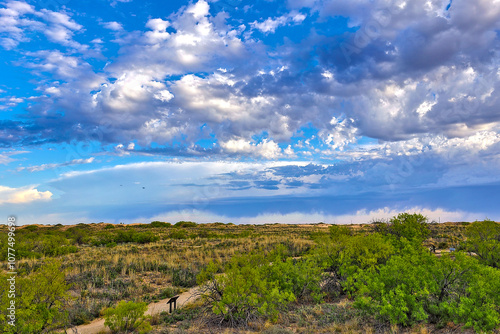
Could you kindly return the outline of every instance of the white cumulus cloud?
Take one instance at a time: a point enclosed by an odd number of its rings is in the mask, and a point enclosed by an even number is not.
[[[0,205],[5,204],[24,204],[36,201],[47,201],[51,199],[52,195],[51,191],[40,191],[35,188],[35,186],[31,186],[18,188],[14,188],[2,186],[0,186]]]

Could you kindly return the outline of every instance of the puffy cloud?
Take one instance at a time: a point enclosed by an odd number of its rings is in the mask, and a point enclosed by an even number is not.
[[[188,7],[188,8],[185,13],[193,14],[194,19],[201,19],[208,15],[209,15],[209,10],[210,8],[207,2],[203,0],[201,0]]]
[[[51,191],[40,191],[35,188],[35,186],[31,186],[19,188],[15,188],[0,186],[0,205],[7,204],[24,204],[36,201],[47,201],[51,199],[52,195]]]
[[[42,76],[49,73],[52,80],[41,80],[39,89],[47,96],[40,96],[28,106],[30,113],[39,117],[31,123],[16,121],[7,124],[1,138],[4,144],[96,138],[105,143],[126,144],[132,141],[143,147],[133,151],[145,153],[153,142],[164,145],[164,154],[175,154],[172,144],[178,144],[177,155],[212,155],[216,157],[250,154],[261,159],[310,155],[327,159],[366,160],[384,158],[407,153],[406,143],[433,141],[434,153],[456,138],[471,139],[479,130],[498,134],[499,122],[498,38],[496,33],[500,11],[498,3],[455,1],[449,6],[441,1],[402,2],[357,0],[347,3],[328,1],[288,1],[290,11],[285,15],[251,23],[252,28],[267,32],[296,23],[321,24],[303,20],[317,11],[322,20],[329,16],[346,16],[354,30],[330,37],[315,32],[298,44],[290,42],[270,47],[250,36],[246,26],[231,20],[229,13],[219,16],[207,1],[193,2],[166,18],[148,18],[143,31],[123,32],[117,40],[121,48],[118,57],[101,69],[69,51],[42,51],[27,53],[23,64]],[[71,35],[83,29],[67,12],[38,11],[26,4],[9,1],[0,13],[4,19],[4,32],[15,42],[25,38],[23,17],[62,31],[58,41],[72,50]],[[298,143],[294,141],[308,126],[318,130],[313,139],[309,133]],[[377,145],[354,145],[364,138],[390,142]],[[195,144],[208,138],[213,141],[213,148],[202,149]],[[498,149],[493,144],[488,152],[492,154]],[[483,13],[467,17],[466,12]],[[118,28],[112,21],[105,24]]]
[[[33,60],[25,63],[26,67],[36,70],[38,72],[45,72],[53,74],[56,79],[61,79],[67,81],[74,81],[76,82],[82,80],[87,81],[88,79],[84,76],[94,77],[90,79],[98,80],[97,77],[92,70],[90,65],[79,57],[74,56],[70,56],[57,50],[48,51],[44,49],[43,51],[31,52],[26,53],[27,56],[32,57]],[[52,90],[57,87],[52,86]],[[83,84],[80,81],[79,84]]]
[[[111,21],[113,22],[105,22],[101,24],[107,29],[114,31],[118,31],[123,30],[123,28],[121,24],[115,21]]]
[[[246,155],[262,157],[269,160],[280,158],[282,154],[281,150],[277,144],[272,140],[269,141],[265,140],[257,144],[249,142],[243,139],[233,139],[226,142],[220,144],[225,151],[229,153],[233,153],[242,155]]]
[[[390,140],[406,139],[421,133],[444,134],[450,137],[469,135],[486,125],[493,126],[500,119],[494,111],[500,104],[499,95],[495,93],[499,88],[495,73],[481,74],[472,67],[461,68],[454,66],[440,67],[427,73],[419,80],[408,79],[401,83],[394,80],[388,80],[381,82],[371,82],[372,86],[366,89],[365,94],[352,100],[351,117],[357,120],[354,124],[361,129],[360,133],[375,138]]]
[[[38,28],[40,27],[39,23],[35,21],[23,18],[24,14],[30,14],[34,13],[34,7],[24,2],[18,1],[11,1],[7,3],[5,8],[0,8],[0,32],[8,37],[2,37],[1,45],[8,50],[15,48],[20,42],[29,40],[23,32],[23,28],[29,27]]]
[[[70,15],[64,11],[58,12],[45,9],[38,11],[31,5],[24,2],[16,1],[8,1],[5,8],[0,8],[0,33],[6,34],[2,39],[1,43],[3,47],[9,50],[17,47],[19,43],[31,41],[26,32],[33,31],[43,33],[50,41],[82,51],[86,50],[86,46],[80,44],[72,39],[74,32],[81,30],[82,26],[71,19]]]
[[[331,149],[335,150],[338,149],[343,150],[348,144],[357,142],[357,136],[356,136],[358,129],[352,125],[355,121],[352,119],[348,119],[346,118],[342,120],[333,117],[329,123],[335,127],[330,131],[326,131],[320,134],[324,137],[324,142],[329,145]]]
[[[274,33],[278,27],[287,25],[292,24],[300,24],[306,19],[306,15],[295,11],[294,11],[284,15],[273,18],[268,18],[261,22],[254,21],[251,25],[254,28],[264,33]]]
[[[17,97],[2,97],[1,96],[0,101],[3,104],[1,105],[0,106],[0,110],[7,109],[9,109],[25,101],[21,98]]]
[[[169,21],[162,20],[161,18],[158,18],[154,19],[150,19],[145,26],[155,31],[165,31],[167,27],[171,26]]]

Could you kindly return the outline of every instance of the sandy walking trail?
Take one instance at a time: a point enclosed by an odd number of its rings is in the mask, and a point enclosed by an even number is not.
[[[104,318],[98,318],[88,324],[84,325],[77,326],[67,330],[67,333],[80,334],[96,334],[100,332],[104,332],[108,333],[109,329],[104,324]],[[177,308],[183,307],[187,304],[191,303],[197,299],[197,294],[199,287],[195,287],[179,295],[179,297],[177,300]],[[152,315],[160,313],[164,311],[169,312],[169,306],[166,302],[171,298],[167,298],[159,301],[159,302],[149,304],[145,315]]]

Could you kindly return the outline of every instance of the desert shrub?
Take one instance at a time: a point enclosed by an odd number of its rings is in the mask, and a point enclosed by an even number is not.
[[[386,265],[380,267],[379,271],[360,271],[356,275],[358,289],[355,306],[385,321],[405,326],[411,326],[421,322],[444,323],[450,321],[472,327],[477,331],[493,330],[500,322],[500,298],[498,292],[500,288],[500,274],[498,270],[480,265],[476,260],[460,252],[439,258],[432,255],[423,249],[407,242],[404,251],[390,258]]]
[[[17,236],[16,241],[16,250],[18,259],[27,258],[40,258],[44,256],[50,257],[54,257],[77,252],[78,248],[75,246],[70,244],[70,240],[69,240],[59,233],[55,234],[50,233],[28,233],[24,232]],[[2,234],[0,238],[1,245],[0,260],[5,261],[7,254],[7,234]]]
[[[4,272],[0,272],[0,332],[5,333],[39,333],[48,331],[60,327],[66,320],[66,306],[70,297],[68,293],[68,286],[65,280],[65,271],[61,269],[61,262],[54,260],[48,260],[37,270],[28,275],[21,274],[17,276],[15,282],[16,286],[15,297],[16,303],[15,326],[12,326],[7,323],[8,319],[8,307],[11,299],[8,294],[9,290],[9,283],[6,279],[11,277]]]
[[[134,242],[142,244],[154,242],[159,240],[159,237],[154,234],[151,232],[140,232],[134,234],[133,241]]]
[[[128,228],[137,229],[149,228],[151,226],[148,224],[135,224],[127,226]]]
[[[179,228],[181,227],[184,228],[196,227],[198,224],[194,222],[186,221],[178,221],[174,226],[174,227]]]
[[[290,258],[285,258],[286,249],[281,245],[267,257],[267,261],[270,261],[270,265],[262,266],[262,270],[267,279],[275,283],[281,292],[287,292],[293,294],[295,299],[302,302],[309,301],[320,302],[324,296],[321,290],[321,273],[323,269],[316,262],[309,258],[296,259]]]
[[[356,274],[360,271],[364,271],[373,272],[378,270],[381,265],[385,264],[395,251],[391,243],[378,233],[367,235],[350,236],[346,229],[335,227],[335,233],[330,233],[331,239],[322,240],[317,249],[313,252],[313,256],[321,268],[325,268],[324,281],[322,285],[325,292],[334,297],[348,293],[353,293],[356,289]]]
[[[482,262],[493,267],[500,268],[500,224],[489,220],[485,220],[483,221],[477,221],[467,226],[465,232],[467,239],[467,246],[468,250],[476,253]]]
[[[48,256],[57,256],[77,252],[77,247],[69,244],[69,240],[62,236],[58,235],[41,235],[39,238],[33,239],[30,243],[31,248],[31,252]]]
[[[105,308],[108,307],[110,302],[105,302],[94,299],[84,297],[84,295],[88,294],[88,291],[82,291],[82,297],[75,300],[68,309],[68,316],[70,324],[76,326],[81,325],[87,323],[100,316],[100,311]]]
[[[151,324],[147,321],[148,317],[144,315],[147,309],[147,303],[141,303],[121,301],[113,308],[108,308],[104,310],[105,325],[108,326],[113,333],[126,333],[133,332],[146,333],[152,330]]]
[[[177,269],[174,269],[172,275],[172,284],[176,286],[185,287],[191,287],[195,286],[197,281],[196,278],[197,273],[192,270],[193,269],[187,268],[181,268]]]
[[[347,236],[351,236],[352,235],[352,231],[347,226],[337,225],[333,225],[329,227],[329,230],[330,238],[335,241],[336,240],[341,239]]]
[[[425,279],[428,275],[428,262],[432,260],[432,255],[420,252],[409,246],[403,255],[394,256],[383,266],[378,271],[366,272],[362,271],[357,273],[358,285],[358,289],[356,301],[356,306],[367,311],[376,316],[393,324],[400,324],[409,326],[428,319],[428,315],[425,311],[424,306],[425,301],[429,298],[429,292],[427,288],[428,283]]]
[[[86,244],[90,242],[90,233],[86,228],[78,226],[73,227],[69,228],[66,230],[66,234],[67,238],[72,239],[73,243],[80,244]]]
[[[163,323],[167,324],[167,325],[183,321],[190,321],[199,318],[201,312],[200,308],[193,305],[188,305],[182,308],[178,308],[174,311],[172,313],[164,312],[161,313]]]
[[[390,219],[389,223],[382,230],[386,233],[394,236],[398,239],[404,238],[412,242],[419,243],[423,241],[429,236],[430,232],[428,220],[424,215],[418,214],[400,213],[400,214]]]
[[[171,227],[171,225],[170,223],[157,221],[154,221],[150,223],[149,227],[156,228],[166,228]]]
[[[201,230],[194,236],[201,238],[215,238],[219,237],[219,235],[213,232],[205,230]]]
[[[174,230],[169,233],[168,238],[175,239],[187,239],[188,237],[186,230],[181,229],[183,230]]]
[[[446,242],[439,242],[437,246],[438,249],[444,249],[448,248],[448,243]]]
[[[168,288],[164,288],[160,293],[158,297],[161,299],[171,298],[172,297],[178,294],[181,290],[177,288],[171,287],[166,287]]]
[[[479,265],[473,270],[467,283],[467,287],[462,295],[448,304],[443,303],[443,308],[449,313],[449,318],[468,327],[474,328],[475,332],[491,331],[498,327],[500,323],[500,270],[482,265]]]
[[[145,232],[139,232],[132,230],[122,230],[115,232],[102,232],[93,237],[91,244],[95,246],[100,246],[105,245],[109,247],[113,247],[117,244],[130,243],[137,243],[142,244],[154,242],[159,240],[159,237],[153,233],[149,231]]]
[[[217,266],[212,263],[198,275],[198,283],[203,284],[202,291],[202,297],[211,311],[222,322],[226,322],[232,326],[244,325],[250,320],[263,316],[275,320],[281,311],[291,302],[295,300],[293,293],[286,291],[280,291],[277,283],[268,279],[262,267],[268,265],[265,258],[260,254],[233,257],[229,264],[224,275],[214,275],[218,270]]]
[[[198,281],[202,286],[202,296],[210,309],[221,321],[225,321],[232,325],[239,325],[256,318],[263,317],[272,321],[276,320],[280,312],[284,311],[290,303],[297,300],[304,301],[320,302],[323,296],[320,285],[322,268],[318,266],[317,262],[309,258],[295,259],[288,257],[289,249],[282,245],[267,255],[262,252],[254,253],[233,257],[226,267],[223,275],[216,275],[220,267],[212,263],[198,275]]]
[[[23,229],[26,231],[33,232],[38,230],[38,226],[34,225],[27,225],[29,226],[25,226]]]

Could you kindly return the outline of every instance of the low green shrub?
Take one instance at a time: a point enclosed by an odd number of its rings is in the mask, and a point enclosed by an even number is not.
[[[188,238],[188,234],[187,231],[182,229],[183,230],[174,230],[169,233],[168,238],[175,239],[186,239]]]
[[[198,275],[198,281],[202,286],[203,295],[206,305],[217,318],[234,326],[241,325],[252,319],[263,317],[275,321],[280,313],[286,310],[289,304],[298,300],[302,301],[321,302],[323,295],[320,288],[321,280],[321,269],[316,262],[310,259],[295,259],[287,257],[288,249],[284,246],[280,246],[274,251],[267,255],[259,253],[237,256],[233,257],[226,267],[223,275],[217,275],[221,267],[212,263]]]
[[[170,223],[157,221],[154,221],[149,224],[149,227],[154,228],[168,228],[172,226]]]
[[[174,269],[172,275],[172,283],[174,286],[187,287],[191,287],[195,286],[197,282],[196,279],[197,273],[191,269],[189,268],[177,268],[179,269]]]
[[[180,293],[181,290],[177,288],[173,287],[166,287],[168,288],[164,288],[160,293],[158,297],[161,299],[165,299],[170,298]]]
[[[188,221],[180,221],[175,224],[174,223],[174,227],[179,228],[185,228],[196,227],[198,224],[194,222]]]
[[[147,304],[143,302],[141,303],[121,301],[113,308],[108,308],[103,311],[105,322],[105,326],[109,327],[113,333],[131,333],[129,332],[147,333],[151,331],[152,327],[148,321],[148,317],[144,315],[147,309]]]
[[[65,280],[65,270],[62,269],[59,261],[51,259],[44,262],[43,266],[27,275],[21,272],[17,276],[15,280],[15,326],[8,325],[8,322],[10,313],[8,309],[11,299],[8,295],[12,292],[10,289],[10,284],[7,279],[12,277],[0,270],[0,332],[8,334],[21,333],[45,333],[57,328],[65,322],[67,314],[67,304],[70,299],[68,292],[69,287]]]
[[[476,259],[472,258],[461,252],[455,252],[451,255],[445,255],[439,258],[422,249],[408,243],[401,254],[395,255],[383,266],[377,271],[368,272],[364,271],[358,273],[355,278],[358,289],[355,305],[382,320],[405,326],[412,326],[418,323],[430,323],[444,324],[448,322],[462,323],[478,332],[494,330],[500,323],[500,271],[480,264]]]

